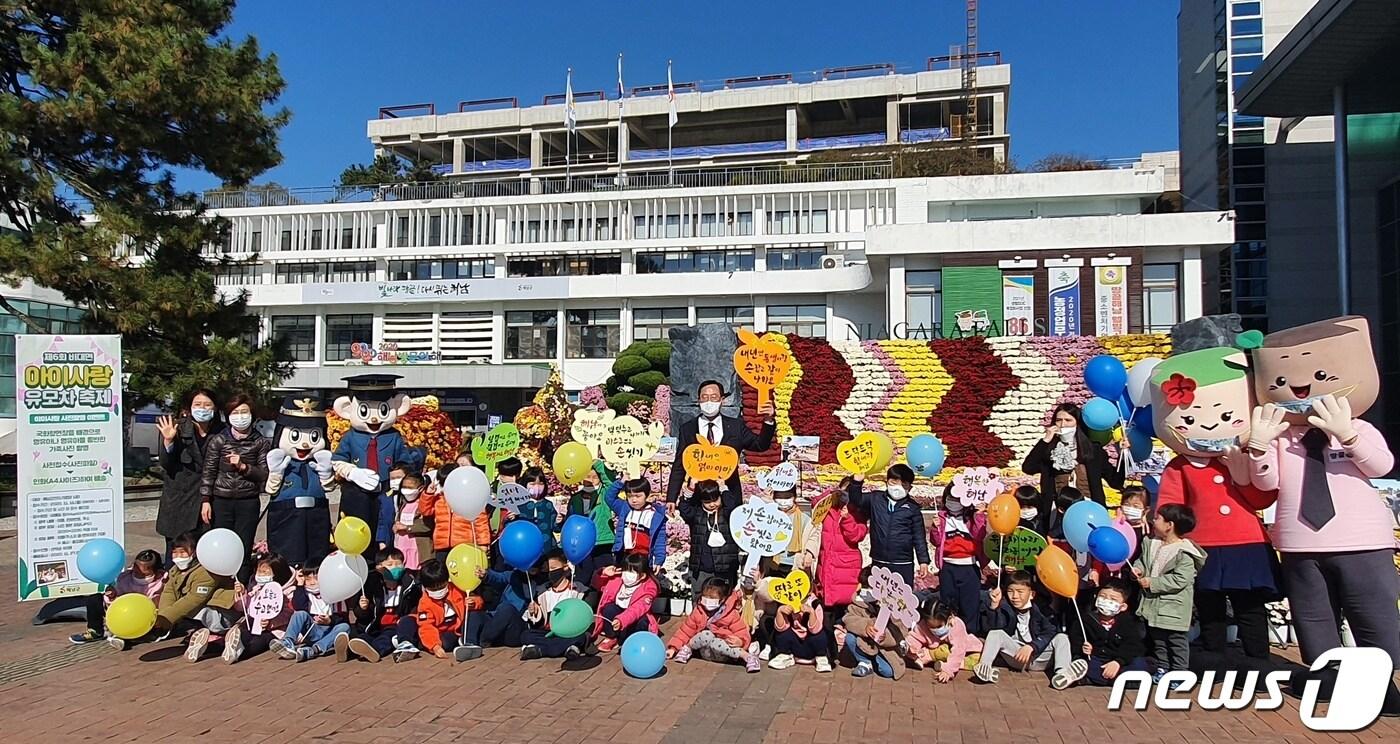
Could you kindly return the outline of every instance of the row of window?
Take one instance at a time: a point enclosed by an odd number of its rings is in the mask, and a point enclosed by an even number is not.
[[[24,321],[5,310],[0,310],[0,418],[13,418],[16,413],[16,335],[34,332]],[[16,299],[9,301],[18,311],[43,326],[48,333],[63,334],[80,332],[83,311],[77,308],[34,301]]]

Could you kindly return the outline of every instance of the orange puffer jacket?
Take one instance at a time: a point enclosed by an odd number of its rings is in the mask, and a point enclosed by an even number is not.
[[[432,542],[434,550],[449,550],[459,544],[473,544],[487,551],[492,540],[489,517],[485,511],[470,521],[455,514],[451,509],[444,494],[435,487],[426,490],[420,499],[418,514],[433,520]]]

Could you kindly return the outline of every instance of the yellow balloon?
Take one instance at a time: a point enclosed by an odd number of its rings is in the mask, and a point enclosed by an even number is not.
[[[893,457],[893,443],[887,435],[879,432],[868,432],[876,441],[876,452],[874,461],[871,467],[867,472],[868,475],[878,474],[887,468]]]
[[[118,596],[107,609],[105,618],[108,627],[114,636],[127,640],[140,638],[150,632],[154,627],[157,617],[157,609],[155,603],[144,594],[133,593]]]
[[[343,518],[337,523],[334,534],[334,541],[336,546],[342,553],[356,555],[363,553],[370,545],[372,535],[368,526],[361,518],[351,516]]]
[[[586,446],[578,442],[567,442],[559,447],[555,452],[552,461],[555,476],[562,484],[571,486],[579,484],[585,479],[592,468],[593,459],[589,450]]]
[[[451,549],[447,557],[446,564],[451,582],[464,592],[471,592],[480,585],[481,581],[478,571],[484,571],[488,565],[488,559],[485,553],[475,545],[469,544],[459,544]]]

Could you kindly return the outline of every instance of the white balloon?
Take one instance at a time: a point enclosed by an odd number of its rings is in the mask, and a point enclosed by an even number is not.
[[[1140,360],[1129,369],[1127,377],[1126,391],[1134,406],[1139,408],[1151,405],[1152,401],[1150,386],[1152,373],[1163,359],[1153,357]]]
[[[491,495],[491,489],[484,473],[480,469],[469,467],[457,467],[447,477],[443,487],[447,502],[454,513],[467,520],[473,520],[484,510]]]
[[[362,554],[347,554],[345,559],[347,563],[360,579],[362,582],[366,580],[369,572],[369,567],[366,560]]]
[[[203,534],[197,543],[196,554],[198,561],[210,574],[218,576],[235,576],[243,566],[246,550],[239,536],[231,530],[224,528],[216,528]]]
[[[351,556],[338,552],[330,555],[321,563],[318,574],[321,598],[329,603],[342,602],[352,597],[362,589],[367,574],[361,574],[358,569],[366,564],[364,559],[359,555]],[[351,559],[358,559],[358,567]]]

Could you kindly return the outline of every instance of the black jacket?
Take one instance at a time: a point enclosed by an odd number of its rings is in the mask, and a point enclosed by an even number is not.
[[[689,527],[691,545],[689,566],[692,573],[703,571],[718,574],[730,574],[739,568],[739,548],[729,531],[729,519],[734,509],[740,505],[742,495],[728,490],[721,490],[721,506],[713,518],[707,514],[695,495],[681,499],[679,503],[679,514]],[[713,548],[708,545],[711,518],[715,520],[718,532],[724,536],[725,542],[723,546]]]
[[[1147,655],[1144,626],[1135,613],[1126,608],[1118,614],[1112,627],[1105,629],[1093,613],[1093,600],[1089,599],[1081,609],[1087,640],[1093,647],[1092,656],[1105,662],[1114,661],[1124,665]],[[1078,620],[1074,619],[1066,623],[1066,631],[1071,641],[1072,652],[1077,657],[1085,656],[1081,649],[1086,639],[1081,631]]]
[[[894,563],[907,563],[916,557],[919,564],[930,564],[926,527],[920,507],[909,497],[893,503],[884,491],[863,491],[862,482],[852,480],[848,489],[848,502],[869,516],[871,547],[871,560]]]
[[[1123,488],[1124,476],[1122,470],[1113,466],[1109,461],[1107,453],[1101,445],[1082,438],[1076,447],[1088,447],[1089,456],[1083,463],[1089,483],[1090,498],[1103,506],[1106,502],[1102,484],[1105,479],[1116,489]],[[1054,507],[1056,492],[1054,485],[1056,476],[1065,473],[1054,468],[1051,453],[1055,444],[1045,442],[1043,438],[1038,440],[1023,462],[1022,471],[1029,475],[1040,475],[1041,515],[1047,515]]]
[[[185,532],[197,530],[200,526],[201,484],[207,441],[222,429],[223,425],[217,418],[210,422],[209,436],[200,437],[192,419],[183,419],[177,425],[177,435],[169,448],[160,447],[159,461],[164,474],[164,483],[156,521],[156,531],[163,536],[172,539]]]
[[[370,570],[361,592],[347,601],[350,623],[353,629],[365,634],[372,634],[381,630],[381,619],[386,612],[385,597],[385,578],[379,570]],[[400,582],[400,595],[396,613],[399,618],[416,616],[418,603],[421,596],[421,587],[412,573],[405,571]],[[360,600],[362,596],[369,599],[370,610],[360,610]]]
[[[757,436],[750,430],[745,422],[738,418],[721,415],[718,420],[721,431],[721,444],[732,447],[738,452],[764,452],[771,449],[776,430],[775,424],[764,422]],[[696,443],[700,430],[698,418],[682,424],[679,429],[677,458],[672,469],[667,491],[668,502],[675,503],[686,476],[682,464],[685,450]],[[737,469],[727,480],[725,486],[732,493],[743,493]]]
[[[1030,644],[1033,650],[1032,658],[1040,654],[1048,647],[1060,630],[1059,626],[1054,621],[1038,604],[1032,602],[1029,610],[1030,616],[1029,631],[1032,639]],[[982,628],[984,632],[1000,629],[1014,638],[1017,630],[1017,611],[1007,599],[1003,598],[998,608],[985,607],[982,617]]]
[[[225,429],[209,438],[206,445],[200,491],[201,500],[208,503],[214,497],[236,499],[259,498],[268,477],[266,458],[272,443],[253,428],[243,439],[234,439],[231,429]],[[247,464],[247,471],[241,472],[227,462],[228,454],[239,454],[241,466]]]

